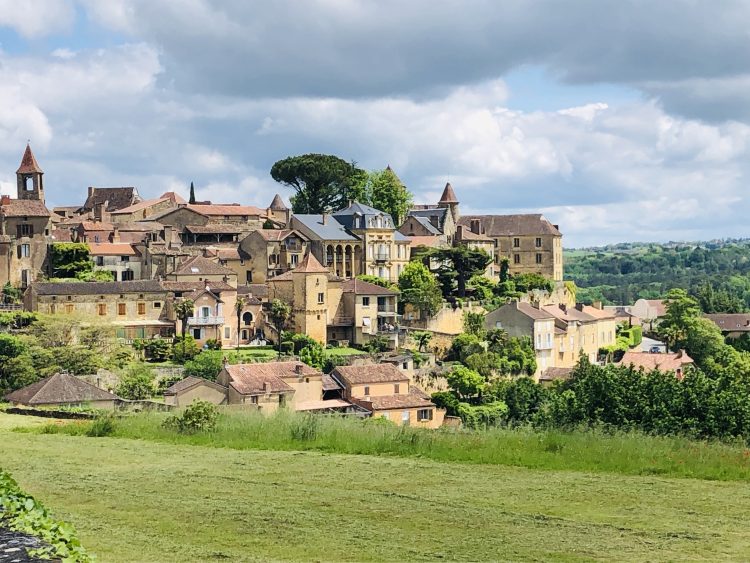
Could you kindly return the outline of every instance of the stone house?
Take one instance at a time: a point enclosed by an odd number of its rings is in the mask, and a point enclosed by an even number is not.
[[[280,195],[276,193],[266,213],[267,218],[280,228],[287,228],[290,222],[291,215],[291,211],[284,203]]]
[[[694,360],[683,350],[673,353],[652,353],[637,351],[627,351],[619,363],[624,366],[630,366],[636,369],[642,369],[646,372],[657,370],[666,373],[673,372],[678,379],[682,379],[686,368],[695,364]]]
[[[438,237],[439,242],[451,246],[454,242],[454,237],[456,233],[456,228],[460,215],[459,208],[460,204],[450,183],[447,183],[437,205],[414,205],[408,213],[405,221],[399,228],[399,232],[408,237]]]
[[[206,401],[216,405],[223,405],[227,403],[227,388],[217,383],[199,377],[189,376],[184,379],[175,383],[165,390],[164,395],[165,404],[178,407],[187,406],[197,399]]]
[[[86,216],[91,219],[104,222],[110,222],[110,213],[133,205],[143,200],[135,187],[90,187],[88,189],[88,196],[84,203],[77,211],[77,216]]]
[[[411,384],[408,374],[400,370],[391,363],[351,366],[339,366],[331,373],[331,377],[343,388],[343,398],[365,409],[374,417],[385,417],[396,424],[428,428],[437,428],[442,426],[446,411],[437,407],[423,391]]]
[[[59,407],[86,406],[97,409],[110,410],[114,408],[119,397],[95,386],[78,377],[65,373],[57,373],[6,395],[5,399],[12,404],[33,407]]]
[[[112,243],[106,242],[102,243],[88,243],[91,259],[96,270],[104,270],[112,272],[114,281],[129,281],[141,279],[141,263],[140,256],[133,244],[123,243]]]
[[[410,259],[409,240],[395,229],[392,218],[386,213],[368,206],[354,202],[346,208],[330,215],[292,215],[291,226],[309,239],[309,251],[336,276],[347,279],[363,274],[375,275],[390,281],[396,281]]]
[[[597,362],[599,349],[616,343],[616,319],[612,313],[581,304],[571,307],[561,304],[540,307],[543,311],[555,317],[557,326],[555,348],[558,359],[551,367],[573,367],[582,353],[592,362]]]
[[[4,195],[0,199],[0,284],[9,283],[16,287],[25,288],[38,277],[39,273],[46,270],[51,229],[51,215],[45,204],[43,172],[28,144],[16,173],[17,185],[17,200]]]
[[[347,340],[351,343],[362,346],[375,336],[386,336],[390,341],[390,348],[398,348],[398,334],[397,327],[398,323],[397,306],[398,292],[364,281],[356,279],[345,280],[342,284],[342,306],[338,308],[339,313],[338,317],[329,318],[328,336],[330,340]],[[338,336],[343,331],[344,337]]]
[[[631,314],[640,319],[643,325],[645,330],[652,330],[658,326],[659,322],[666,314],[666,304],[664,300],[660,299],[638,299],[631,308]]]
[[[516,215],[472,215],[460,217],[458,224],[462,228],[465,236],[471,233],[489,238],[494,241],[494,256],[497,272],[502,259],[508,259],[511,274],[530,273],[537,273],[555,281],[563,281],[563,271],[562,235],[557,226],[552,224],[542,214],[520,214]]]
[[[703,316],[715,323],[726,337],[733,338],[737,338],[746,333],[750,333],[750,314],[746,313],[718,313],[716,314],[704,314]]]
[[[269,279],[294,269],[299,265],[308,248],[308,239],[296,230],[288,229],[273,230],[269,229],[260,229],[251,233],[240,242],[239,247],[241,253],[249,257],[249,267],[245,279],[247,283],[264,283]]]
[[[175,192],[166,192],[158,198],[140,201],[132,205],[110,212],[110,219],[112,223],[119,224],[137,222],[141,221],[155,214],[162,213],[175,208],[180,204],[186,204],[185,200]]]
[[[130,340],[137,338],[170,337],[174,335],[175,325],[171,295],[158,280],[141,280],[118,282],[63,282],[57,283],[33,282],[24,293],[24,306],[26,310],[47,314],[59,314],[78,315],[113,325],[119,338]]]

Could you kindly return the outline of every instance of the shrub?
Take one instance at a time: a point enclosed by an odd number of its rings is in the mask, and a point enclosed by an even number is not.
[[[144,340],[142,345],[146,358],[150,360],[159,362],[166,361],[171,356],[171,349],[170,342],[166,339],[154,339]],[[135,342],[133,347],[136,347]]]
[[[184,372],[185,376],[189,376],[200,377],[208,380],[215,381],[223,365],[223,355],[220,351],[203,351],[193,359],[185,362],[184,366],[185,370]]]
[[[103,415],[96,418],[91,424],[86,431],[86,436],[91,437],[104,437],[112,435],[114,433],[115,427],[114,417],[111,415]]]
[[[294,353],[299,354],[302,350],[302,349],[310,346],[314,346],[319,343],[311,337],[305,334],[298,334],[284,333],[284,342],[292,342],[294,346]]]
[[[197,432],[210,431],[215,429],[219,413],[217,407],[211,403],[196,398],[180,415],[173,415],[165,420],[164,426],[176,430],[181,433],[193,433]]]
[[[205,349],[210,350],[220,350],[222,349],[222,345],[220,341],[216,339],[208,339],[205,343],[204,345]]]
[[[323,370],[325,359],[325,353],[322,345],[316,342],[312,344],[304,347],[299,353],[300,360],[311,367],[319,370]]]
[[[184,339],[180,336],[176,337],[172,349],[172,360],[177,363],[183,363],[194,358],[196,356],[201,352],[194,338],[190,335],[186,335]]]
[[[279,349],[280,347],[280,354],[283,355],[289,356],[293,355],[294,351],[294,343],[290,341],[286,341],[281,343]]]
[[[116,394],[124,399],[135,400],[143,400],[151,398],[155,392],[153,371],[146,364],[133,364],[127,370],[116,389]]]

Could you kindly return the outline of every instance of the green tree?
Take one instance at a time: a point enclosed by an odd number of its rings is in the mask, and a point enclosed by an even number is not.
[[[186,354],[186,342],[185,335],[186,337],[188,319],[193,316],[194,308],[195,305],[193,300],[187,298],[183,298],[174,304],[175,315],[181,322],[181,337],[183,350],[182,351],[183,358]]]
[[[435,249],[431,254],[441,265],[438,270],[438,274],[446,275],[456,280],[458,296],[463,298],[466,294],[467,281],[474,276],[483,274],[488,266],[492,261],[492,257],[482,250],[474,249],[464,245],[443,249]]]
[[[319,214],[335,211],[343,208],[351,197],[356,187],[361,184],[361,171],[353,163],[349,163],[333,155],[312,154],[291,157],[278,161],[272,167],[270,173],[274,180],[292,188],[297,192],[291,199],[293,212],[300,214]]]
[[[240,348],[241,323],[243,311],[248,301],[243,297],[238,296],[235,305],[235,309],[237,324],[237,344],[236,348],[238,352]]]
[[[411,337],[414,339],[418,346],[418,352],[424,352],[427,345],[430,341],[433,335],[430,331],[415,331],[411,333]]]
[[[391,215],[395,225],[399,225],[405,220],[407,212],[411,207],[413,200],[412,195],[389,166],[386,169],[370,173],[370,198],[371,196],[370,204],[377,209],[384,211]]]
[[[480,339],[484,339],[487,332],[485,328],[485,314],[478,312],[465,311],[463,317],[463,329],[466,334],[471,334],[478,337]]]
[[[302,348],[299,353],[299,359],[304,363],[318,370],[322,370],[325,362],[325,352],[323,346],[317,342],[313,342]]]
[[[114,276],[112,272],[108,270],[98,269],[97,270],[83,271],[77,273],[75,278],[81,281],[108,282],[114,281]]]
[[[435,278],[421,262],[411,261],[404,269],[399,278],[399,289],[401,293],[400,299],[402,303],[411,305],[420,312],[422,317],[432,317],[439,311],[442,304],[442,297],[440,289]]]
[[[196,202],[194,183],[191,180],[189,196],[189,200],[188,203],[191,204],[195,204]]]
[[[283,331],[291,315],[291,307],[285,302],[275,298],[270,304],[268,311],[268,317],[271,324],[275,329],[277,334],[278,353],[278,357],[281,358],[281,346],[283,338]]]
[[[57,242],[49,245],[49,255],[52,277],[57,278],[76,278],[76,276],[92,270],[93,266],[90,256],[89,245],[85,243],[63,242]]]
[[[191,360],[185,362],[184,367],[186,376],[191,376],[203,378],[211,381],[215,381],[223,366],[223,353],[220,351],[203,351]]]
[[[476,396],[482,391],[485,380],[479,373],[464,366],[455,366],[451,372],[447,376],[447,382],[449,386],[457,395],[460,398],[468,399]]]
[[[151,398],[155,394],[154,374],[150,367],[140,363],[129,366],[125,373],[121,378],[120,382],[116,389],[115,393],[122,398],[132,400],[143,400]]]

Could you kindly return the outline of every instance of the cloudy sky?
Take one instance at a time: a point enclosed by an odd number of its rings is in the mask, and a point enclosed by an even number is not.
[[[494,0],[106,0],[0,0],[0,191],[15,194],[15,171],[28,138],[45,173],[48,205],[81,204],[88,186],[135,185],[146,198],[172,189],[186,195],[190,181],[195,181],[198,197],[266,206],[277,191],[287,199],[291,193],[271,180],[268,171],[275,160],[308,151],[335,154],[371,170],[391,165],[420,202],[435,202],[447,180],[456,188],[463,212],[504,213],[539,211],[561,226],[567,247],[637,240],[693,240],[748,235],[747,181],[750,175],[750,5],[744,0],[701,1],[581,0],[577,2]]]

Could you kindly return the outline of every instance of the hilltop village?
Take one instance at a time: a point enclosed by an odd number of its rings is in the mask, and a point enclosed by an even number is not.
[[[17,197],[1,196],[0,213],[2,255],[0,281],[4,286],[5,308],[56,317],[66,315],[112,326],[119,343],[146,348],[156,343],[190,339],[199,350],[275,346],[283,361],[223,364],[216,378],[185,377],[164,391],[166,403],[179,406],[199,398],[218,404],[246,404],[269,412],[284,406],[307,411],[333,411],[386,417],[397,423],[437,427],[444,423],[445,411],[432,401],[430,394],[447,388],[443,359],[492,354],[497,365],[482,366],[479,358],[465,362],[487,378],[503,365],[507,374],[532,376],[537,383],[566,378],[582,354],[594,363],[621,341],[619,324],[627,314],[627,327],[639,324],[633,315],[613,308],[576,304],[574,286],[563,282],[562,232],[541,214],[503,215],[461,215],[458,195],[449,182],[436,203],[412,205],[399,225],[386,212],[355,201],[331,213],[295,214],[277,194],[265,209],[233,202],[191,201],[171,191],[145,200],[135,187],[90,187],[80,203],[50,209],[46,206],[44,171],[27,145],[17,172]],[[54,396],[54,388],[80,388],[81,398],[67,401],[110,405],[119,398],[110,391],[61,372],[7,396],[12,403],[32,405],[46,403],[37,396],[41,389]],[[299,337],[327,349],[362,350],[325,373],[290,340]],[[676,355],[660,355],[660,365],[679,372],[691,359]],[[496,334],[478,349],[471,341],[460,347],[473,323],[475,333]],[[652,360],[639,352],[627,352],[636,366]],[[633,348],[641,342],[628,333]]]

